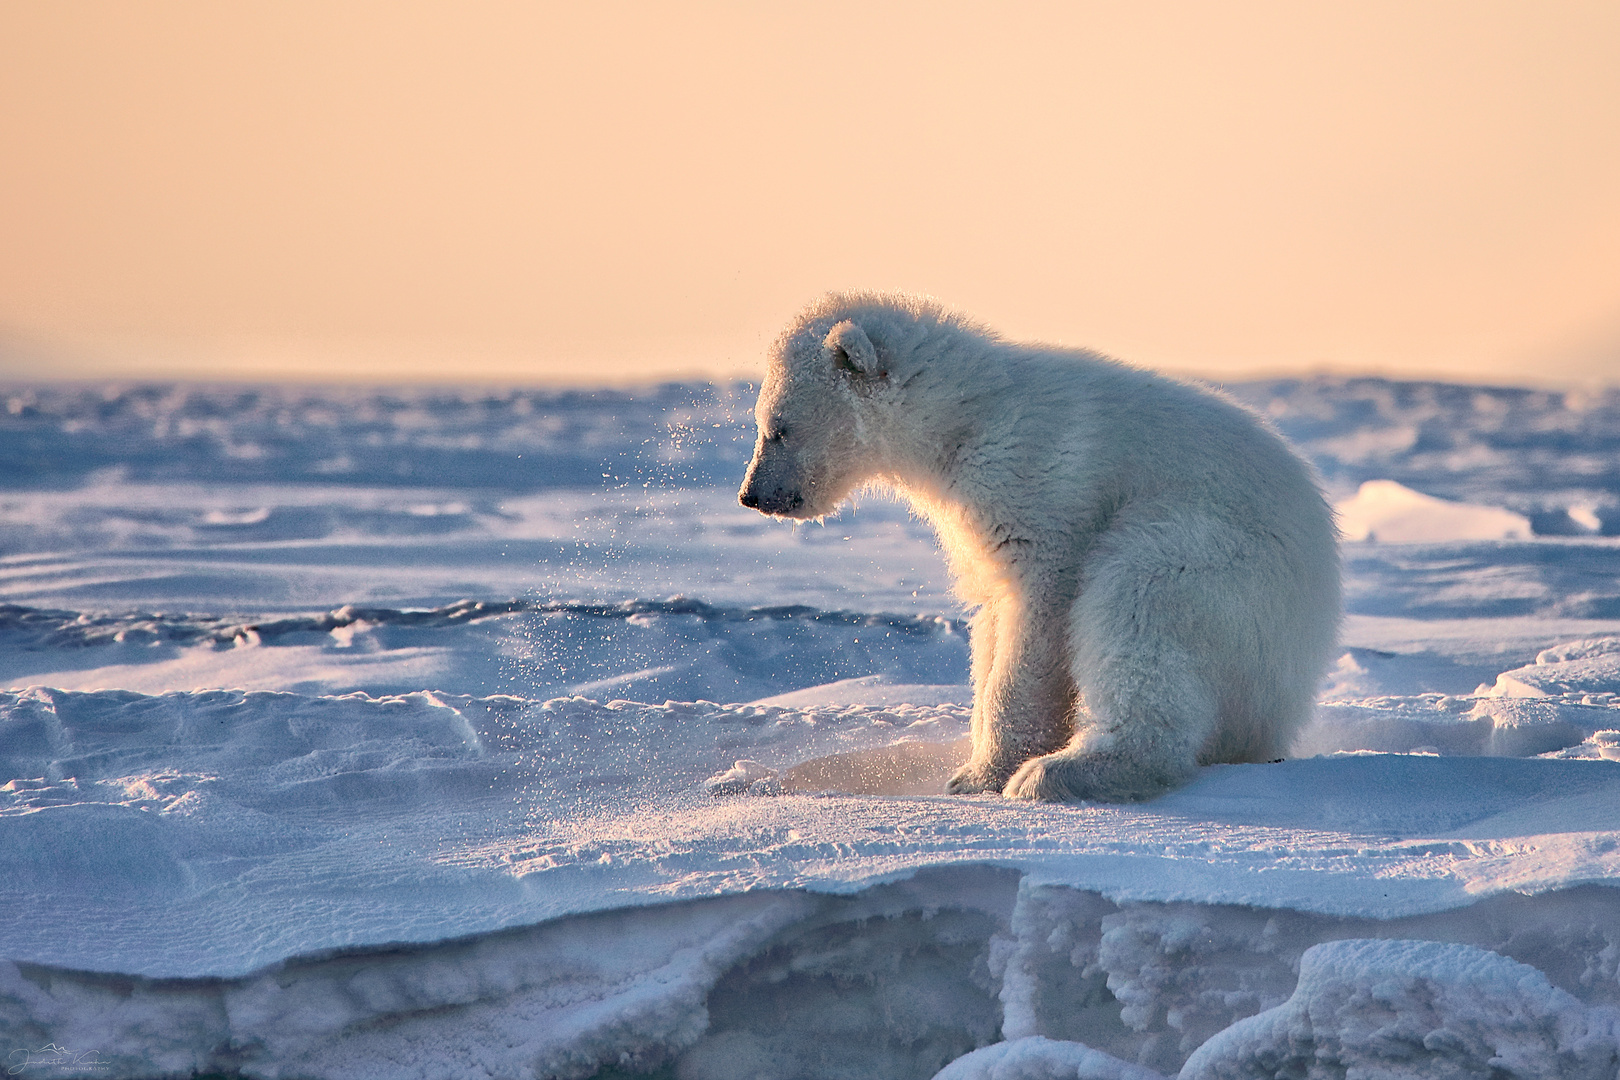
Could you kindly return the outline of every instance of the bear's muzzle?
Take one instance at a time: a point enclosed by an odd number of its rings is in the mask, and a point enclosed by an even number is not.
[[[804,505],[804,498],[802,493],[796,491],[790,492],[781,487],[777,487],[764,495],[751,484],[746,484],[738,495],[740,504],[765,514],[776,516],[790,516]]]

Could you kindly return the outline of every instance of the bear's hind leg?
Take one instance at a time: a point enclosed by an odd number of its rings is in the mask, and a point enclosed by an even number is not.
[[[1086,676],[1079,683],[1074,736],[1062,750],[1026,761],[1002,789],[1007,797],[1052,801],[1095,800],[1109,802],[1140,801],[1187,782],[1196,770],[1198,753],[1213,731],[1217,716],[1216,695],[1194,669],[1189,657],[1180,647],[1164,639],[1143,641],[1139,638],[1104,656],[1076,657]]]

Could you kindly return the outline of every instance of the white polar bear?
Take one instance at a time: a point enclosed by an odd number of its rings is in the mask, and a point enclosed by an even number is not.
[[[937,528],[962,600],[977,609],[972,625],[972,754],[948,790],[1051,800],[1137,801],[1189,780],[1198,764],[1281,759],[1308,713],[1335,643],[1341,607],[1336,525],[1308,467],[1256,416],[1212,391],[1128,367],[1093,353],[1010,342],[924,298],[849,292],[829,295],[805,310],[775,343],[756,409],[758,442],[738,499],[766,514],[805,520],[827,515],[859,485],[894,488]]]

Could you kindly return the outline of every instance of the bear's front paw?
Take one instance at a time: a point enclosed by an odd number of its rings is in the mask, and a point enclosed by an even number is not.
[[[992,776],[981,767],[970,763],[959,769],[946,784],[946,791],[950,794],[971,794],[983,792],[1000,792],[1003,780]]]

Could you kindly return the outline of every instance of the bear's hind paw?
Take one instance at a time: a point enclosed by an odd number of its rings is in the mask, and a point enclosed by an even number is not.
[[[1017,770],[1004,787],[1002,792],[1004,797],[1038,801],[1071,801],[1084,797],[1069,793],[1067,785],[1062,784],[1058,776],[1060,769],[1049,768],[1049,757],[1036,757],[1028,760]]]
[[[1004,797],[1047,802],[1077,802],[1086,800],[1113,801],[1133,801],[1141,796],[1117,792],[1098,782],[1095,759],[1059,752],[1027,760],[1002,788]]]
[[[1171,768],[1148,769],[1133,763],[1127,764],[1111,756],[1077,755],[1061,751],[1026,761],[1003,787],[1005,797],[1052,802],[1098,801],[1112,803],[1131,803],[1153,798],[1191,778],[1193,767],[1179,772]]]

